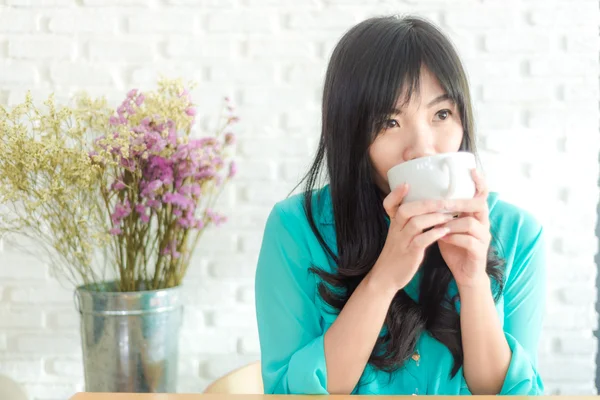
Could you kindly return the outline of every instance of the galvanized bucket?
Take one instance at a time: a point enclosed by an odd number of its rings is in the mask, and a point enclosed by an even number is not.
[[[119,292],[109,291],[114,287],[114,283],[105,283],[101,289],[91,285],[78,287],[75,292],[76,305],[81,317],[81,333],[86,392],[176,392],[178,361],[178,347],[179,331],[182,319],[181,291],[179,287],[152,291],[128,292]]]

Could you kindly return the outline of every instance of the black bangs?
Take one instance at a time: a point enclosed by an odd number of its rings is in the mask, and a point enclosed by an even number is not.
[[[339,60],[347,65],[337,67],[336,82],[343,82],[355,98],[346,100],[347,105],[354,108],[365,120],[354,126],[369,130],[373,139],[375,133],[381,130],[383,122],[389,117],[403,93],[402,105],[408,103],[414,93],[419,91],[421,69],[425,67],[436,77],[448,95],[457,105],[463,117],[465,133],[470,134],[472,130],[472,120],[469,108],[470,98],[467,79],[456,51],[450,41],[436,28],[425,20],[414,17],[404,18],[400,24],[397,17],[370,19],[354,27],[340,43],[337,49]]]

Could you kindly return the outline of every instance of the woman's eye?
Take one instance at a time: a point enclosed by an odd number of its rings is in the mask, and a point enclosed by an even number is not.
[[[400,126],[396,119],[390,119],[385,122],[385,129],[389,129],[393,128],[398,127]]]
[[[436,115],[439,119],[440,120],[444,120],[448,118],[452,113],[450,110],[446,109],[445,109],[437,112]]]

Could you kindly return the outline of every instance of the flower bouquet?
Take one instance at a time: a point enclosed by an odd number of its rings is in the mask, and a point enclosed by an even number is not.
[[[0,106],[0,238],[28,238],[38,245],[53,271],[76,285],[77,306],[80,312],[86,388],[92,391],[173,391],[176,379],[177,335],[181,318],[180,287],[202,233],[212,225],[219,226],[226,219],[215,208],[220,193],[237,170],[231,156],[234,140],[233,126],[238,120],[227,98],[215,134],[194,138],[192,131],[197,112],[189,91],[180,80],[160,79],[157,90],[145,92],[133,89],[115,110],[103,99],[93,99],[84,93],[74,97],[74,105],[58,107],[51,95],[42,109],[37,107],[28,93],[23,103],[9,109]],[[125,336],[130,346],[121,346]]]

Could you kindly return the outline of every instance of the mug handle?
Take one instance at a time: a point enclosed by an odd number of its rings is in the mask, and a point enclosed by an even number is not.
[[[454,196],[456,189],[455,178],[454,180],[455,174],[455,170],[453,164],[449,162],[449,158],[444,158],[442,161],[442,166],[444,170],[447,170],[448,174],[448,182],[449,182],[447,190],[443,198],[450,198]]]

